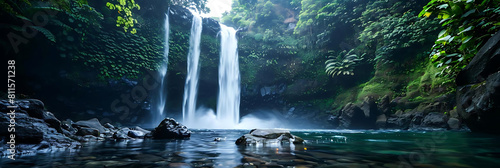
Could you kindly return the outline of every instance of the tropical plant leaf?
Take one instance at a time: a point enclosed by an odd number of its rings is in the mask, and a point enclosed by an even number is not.
[[[467,17],[468,16],[473,13],[475,13],[476,9],[471,9],[473,10],[470,10],[461,16],[463,18]]]
[[[45,37],[51,41],[55,43],[56,41],[55,36],[48,30],[42,27],[36,26],[29,26],[29,27],[37,30],[43,34],[44,34]]]

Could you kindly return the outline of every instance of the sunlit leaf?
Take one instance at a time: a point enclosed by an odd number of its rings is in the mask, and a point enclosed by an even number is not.
[[[469,27],[465,29],[458,33],[458,35],[459,35],[465,32],[472,30],[474,27],[473,26],[469,26]]]
[[[468,16],[473,13],[475,13],[476,9],[471,9],[473,10],[470,10],[461,16],[463,18],[467,17]]]
[[[462,40],[462,42],[463,44],[468,42],[474,37],[472,36],[466,36],[468,37],[464,37]]]
[[[443,5],[439,5],[438,8],[441,9],[445,9],[449,7],[449,5],[447,4],[441,4]]]
[[[429,16],[433,13],[431,12],[425,12],[423,15],[423,16],[427,17],[431,17]]]
[[[445,33],[446,35],[447,30],[445,29],[443,30],[438,34],[438,38],[441,38]]]
[[[452,61],[452,59],[449,59],[448,62],[447,60],[445,64],[447,65],[451,63]]]

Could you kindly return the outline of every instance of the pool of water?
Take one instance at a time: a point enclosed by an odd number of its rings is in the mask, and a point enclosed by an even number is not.
[[[393,130],[377,131],[369,130],[365,131],[343,130],[292,130],[291,133],[305,139],[306,143],[302,145],[284,144],[272,144],[244,146],[235,145],[235,140],[250,130],[193,130],[190,140],[154,140],[150,139],[142,140],[112,141],[86,143],[81,149],[74,151],[50,151],[16,157],[15,161],[5,158],[1,158],[0,167],[235,167],[239,166],[254,167],[258,166],[277,167],[419,167],[489,167],[500,164],[500,136],[463,132],[423,131],[403,131]],[[221,138],[221,141],[214,141],[215,138]]]

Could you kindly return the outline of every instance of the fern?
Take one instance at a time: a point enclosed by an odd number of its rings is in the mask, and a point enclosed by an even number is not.
[[[68,25],[64,23],[59,20],[54,19],[50,21],[52,22],[51,23],[55,25],[63,28],[67,30],[75,30],[70,26],[68,26]]]
[[[36,26],[29,26],[29,27],[37,30],[43,34],[51,41],[55,43],[56,41],[55,36],[48,30],[42,27]]]
[[[329,75],[333,77],[341,75],[354,75],[354,69],[358,63],[358,62],[362,60],[363,59],[359,57],[355,54],[351,54],[352,51],[353,53],[353,49],[346,54],[345,55],[346,51],[344,51],[339,54],[339,57],[329,56],[329,60],[326,61],[325,72]],[[343,55],[345,54],[344,58],[342,60],[341,57]]]
[[[26,16],[18,15],[14,15],[18,18],[29,22],[32,22],[31,19],[24,17]]]

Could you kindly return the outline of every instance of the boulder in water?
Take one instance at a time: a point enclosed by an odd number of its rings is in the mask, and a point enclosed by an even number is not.
[[[128,128],[122,128],[120,129],[116,132],[113,134],[113,138],[116,139],[129,139],[130,137],[128,136],[130,129]]]
[[[135,130],[131,130],[128,132],[128,136],[134,138],[142,138],[147,134],[141,131]]]
[[[281,129],[253,129],[248,133],[237,139],[235,143],[238,145],[245,145],[261,143],[265,144],[266,143],[275,143],[290,142],[294,144],[301,144],[305,141],[301,138],[291,134],[290,131]]]
[[[97,129],[85,127],[81,127],[76,133],[76,135],[82,136],[91,135],[97,137],[101,136],[100,135],[99,131]]]
[[[187,127],[175,121],[174,119],[170,118],[166,118],[150,133],[152,133],[152,137],[156,139],[187,139],[191,136],[191,131],[189,131]]]
[[[100,133],[104,133],[105,131],[105,127],[101,125],[101,124],[97,118],[92,118],[92,119],[84,121],[79,121],[71,125],[74,127],[79,128],[84,127],[97,129],[99,132]]]

